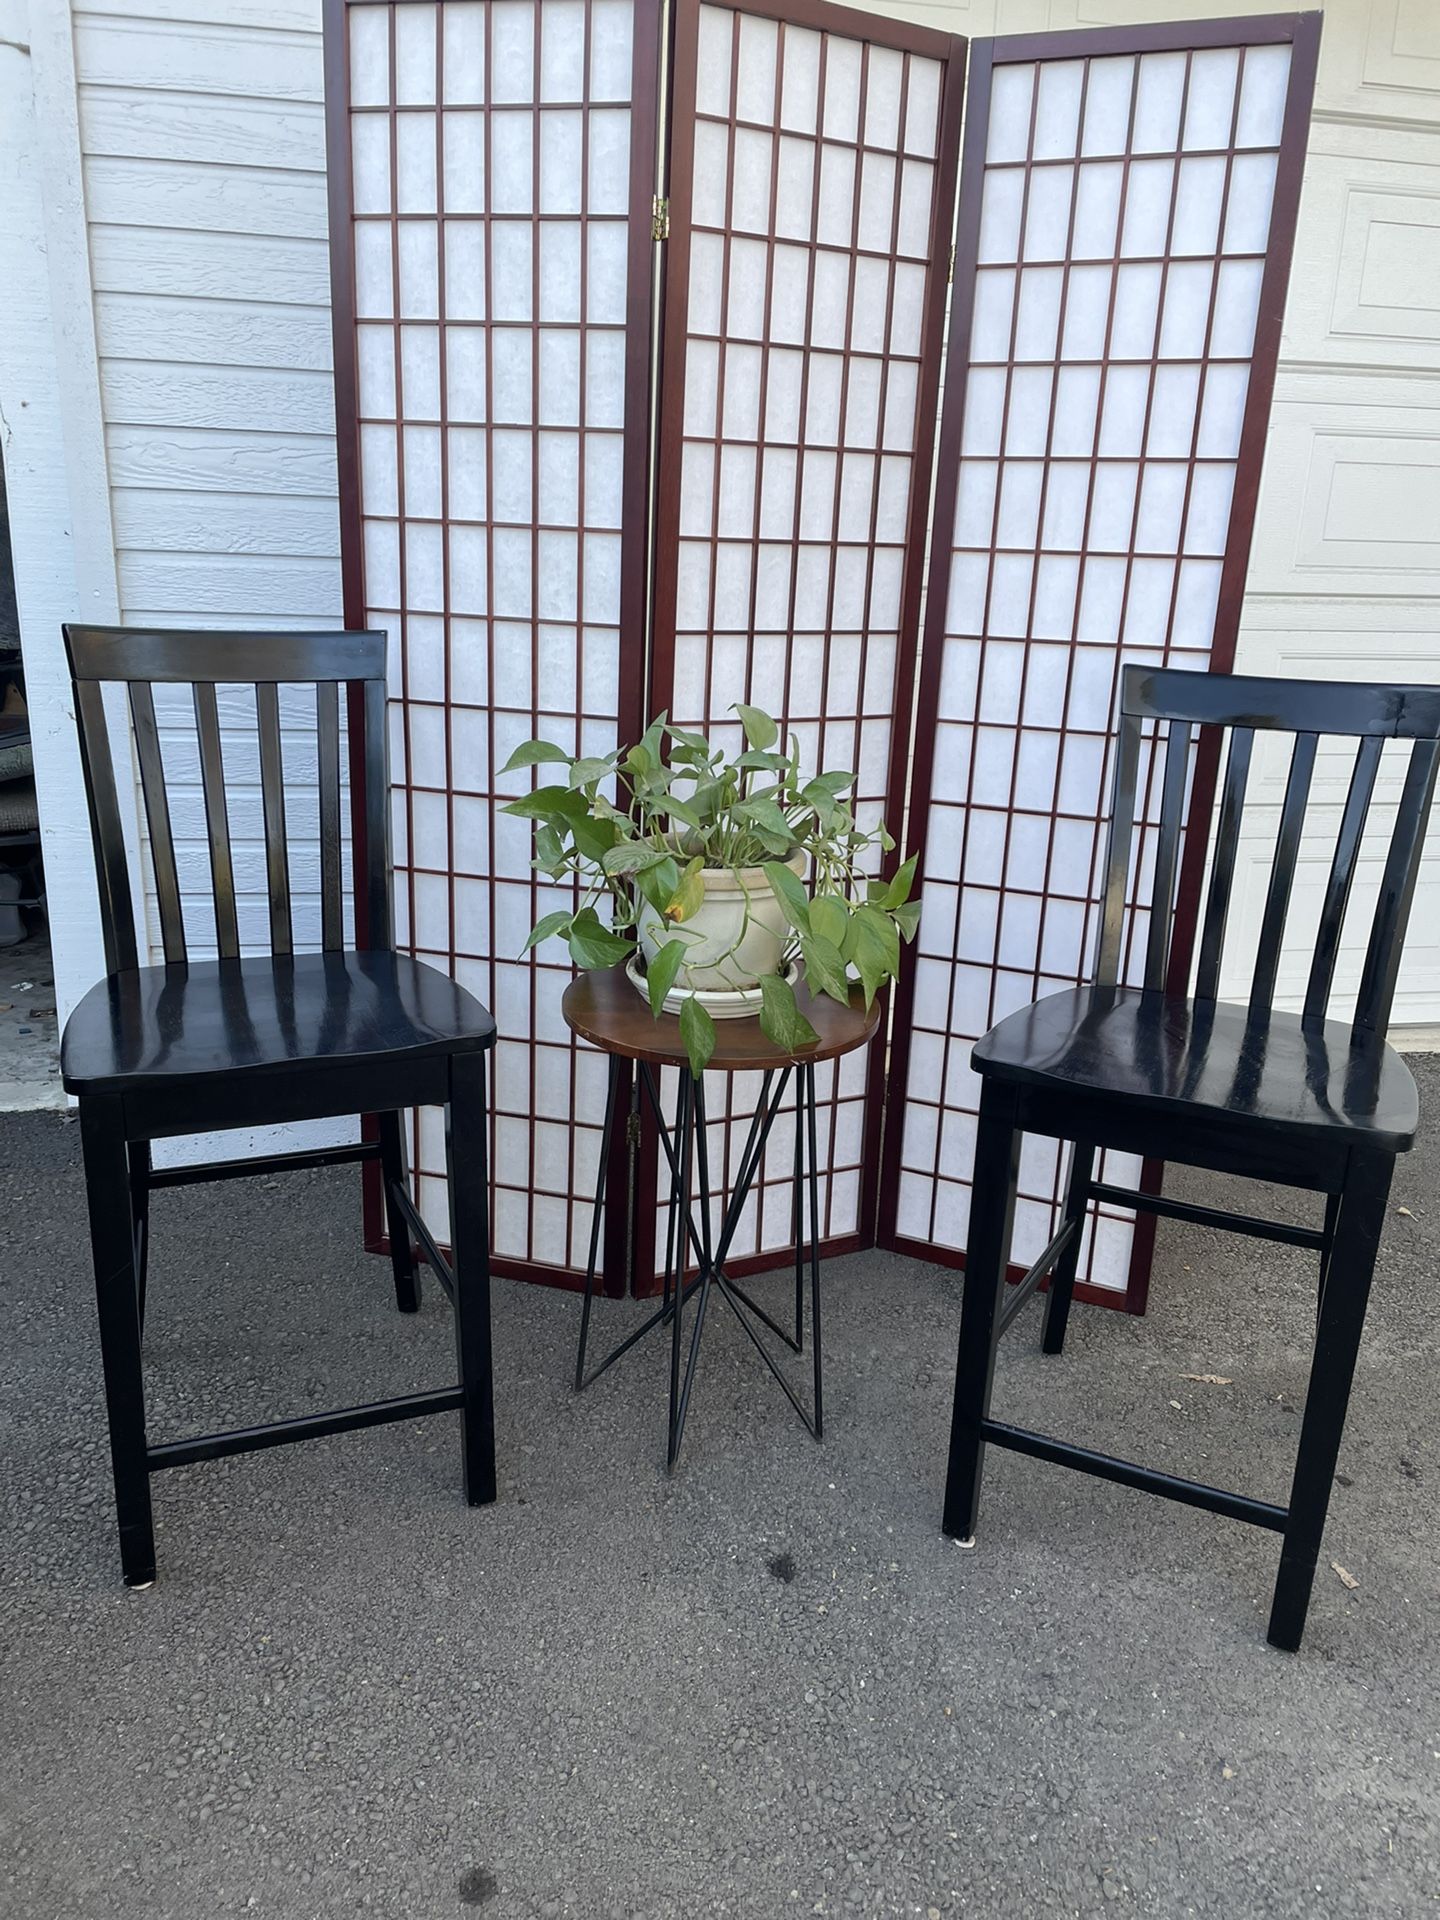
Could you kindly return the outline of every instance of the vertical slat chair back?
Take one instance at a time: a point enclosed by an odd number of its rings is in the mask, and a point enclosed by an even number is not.
[[[65,627],[95,851],[107,971],[134,969],[143,958],[135,923],[123,815],[118,796],[103,687],[122,684],[126,691],[148,836],[164,962],[173,965],[187,960],[181,881],[153,687],[188,686],[191,690],[212,895],[216,951],[223,961],[240,958],[241,940],[217,686],[249,685],[254,691],[271,954],[288,957],[295,949],[279,686],[314,686],[322,947],[331,952],[344,946],[340,687],[358,688],[364,784],[364,869],[355,873],[356,930],[371,948],[389,948],[393,939],[389,889],[389,809],[385,703],[386,637],[382,632],[193,632],[71,625]]]
[[[1144,986],[1159,991],[1166,983],[1190,753],[1203,730],[1228,731],[1229,743],[1215,827],[1194,988],[1198,1001],[1216,1000],[1256,732],[1288,733],[1293,741],[1248,998],[1251,1018],[1263,1018],[1274,1004],[1281,955],[1320,739],[1325,735],[1356,739],[1356,754],[1325,885],[1303,1006],[1305,1021],[1320,1022],[1327,1012],[1385,740],[1412,742],[1367,942],[1352,1024],[1359,1031],[1383,1034],[1388,1024],[1440,766],[1440,688],[1345,684],[1131,667],[1123,674],[1096,982],[1118,984],[1131,873],[1138,773],[1145,726],[1168,732],[1164,753],[1161,811],[1150,897]]]

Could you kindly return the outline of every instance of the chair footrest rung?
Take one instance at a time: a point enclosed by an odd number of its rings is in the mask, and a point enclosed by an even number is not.
[[[1008,1289],[999,1314],[996,1338],[1003,1336],[1016,1316],[1024,1307],[1043,1279],[1047,1277],[1071,1240],[1080,1229],[1080,1219],[1066,1220],[1028,1271],[1014,1286]]]
[[[391,1182],[390,1193],[399,1206],[420,1248],[422,1254],[453,1306],[455,1296],[454,1270],[441,1251],[433,1236],[421,1217],[407,1189],[401,1182]]]
[[[1099,1183],[1091,1183],[1089,1198],[1165,1217],[1322,1251],[1326,1243],[1323,1231],[1172,1199]]]
[[[987,1418],[980,1423],[984,1441],[1045,1461],[1066,1466],[1141,1491],[1158,1494],[1179,1502],[1281,1532],[1289,1519],[1287,1508],[1173,1475]]]
[[[185,1165],[150,1170],[146,1183],[152,1189],[198,1184],[279,1172],[293,1172],[365,1162],[379,1157],[379,1143],[366,1142],[270,1156]]]
[[[146,1460],[151,1471],[261,1450],[302,1440],[461,1409],[464,1403],[464,1391],[458,1386],[247,1428],[241,1428],[148,1447]]]

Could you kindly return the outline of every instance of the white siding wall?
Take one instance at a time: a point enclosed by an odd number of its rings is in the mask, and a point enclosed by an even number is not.
[[[97,0],[72,12],[79,124],[120,617],[127,623],[220,628],[339,625],[341,602],[331,366],[320,0]],[[266,944],[266,886],[252,696],[221,689],[226,775],[242,941]],[[191,952],[214,950],[203,807],[188,704],[157,695]],[[313,705],[294,688],[281,693],[296,944],[319,945]],[[349,1121],[166,1144],[161,1157],[201,1158],[293,1143],[293,1134],[340,1139],[354,1130]],[[151,940],[159,951],[151,897]]]
[[[222,627],[338,625],[341,610],[330,350],[320,0],[96,0],[73,13],[80,132],[120,607],[125,622]],[[233,691],[225,700],[227,777],[243,935],[264,942],[265,879],[251,700]],[[318,852],[309,707],[287,699],[284,713],[298,939],[318,939]],[[195,948],[207,947],[205,834],[196,760],[184,708],[162,704],[167,764],[178,777],[173,821]]]
[[[70,17],[63,5],[0,0],[0,282],[5,299],[0,328],[0,431],[42,826],[57,1001],[62,1019],[104,968],[88,821],[60,624],[77,617],[108,623],[117,617],[113,546],[93,327]]]

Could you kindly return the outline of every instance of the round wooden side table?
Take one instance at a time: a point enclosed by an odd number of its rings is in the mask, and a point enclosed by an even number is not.
[[[880,1023],[879,1001],[866,1010],[858,986],[848,1007],[796,985],[798,1006],[818,1035],[817,1043],[795,1053],[776,1046],[763,1035],[757,1017],[716,1021],[716,1047],[706,1073],[760,1072],[761,1093],[717,1232],[713,1232],[704,1077],[692,1074],[675,1015],[655,1016],[621,969],[580,974],[563,995],[562,1012],[571,1030],[610,1056],[609,1083],[575,1375],[575,1390],[582,1391],[657,1326],[669,1321],[671,1332],[667,1471],[679,1456],[711,1290],[725,1299],[805,1426],[818,1441],[823,1433],[821,1314],[818,1244],[820,1239],[815,1066],[866,1045]],[[598,1259],[605,1178],[624,1064],[637,1066],[640,1089],[655,1118],[661,1151],[671,1174],[662,1305],[587,1374],[586,1354]],[[795,1082],[795,1327],[792,1335],[725,1272],[725,1262],[792,1076]],[[795,1354],[803,1353],[803,1304],[807,1263],[811,1298],[814,1408],[808,1411],[760,1336],[762,1325]],[[678,1074],[674,1117],[667,1123],[657,1073],[667,1067]],[[695,1312],[683,1377],[681,1363],[684,1312],[693,1299]],[[810,1232],[804,1230],[807,1188]]]

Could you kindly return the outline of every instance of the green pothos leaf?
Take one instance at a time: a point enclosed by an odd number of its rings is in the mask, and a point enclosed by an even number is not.
[[[798,1007],[793,988],[781,975],[763,975],[760,980],[762,999],[760,1022],[763,1033],[778,1047],[788,1053],[793,1053],[818,1043],[818,1035]]]
[[[921,911],[921,903],[917,901],[908,901],[890,909],[891,915],[899,928],[903,937],[907,942],[913,941],[917,929]]]
[[[779,729],[773,718],[758,708],[738,702],[733,709],[740,718],[748,746],[753,749],[763,751],[773,746],[779,735]]]
[[[702,857],[697,855],[689,863],[681,875],[673,893],[663,910],[668,920],[682,923],[694,917],[703,903],[705,895]]]
[[[666,942],[649,962],[646,973],[646,982],[652,1013],[658,1018],[663,1010],[665,1000],[684,962],[687,944],[678,938]]]
[[[536,825],[534,833],[535,863],[541,870],[552,872],[558,869],[565,859],[563,840],[553,825],[543,822]]]
[[[880,904],[889,909],[897,908],[909,900],[919,856],[913,853],[897,871],[888,884]]]
[[[617,965],[628,958],[633,949],[630,941],[620,938],[601,923],[593,908],[587,907],[575,915],[569,933],[569,948],[575,965],[587,970],[603,969]]]
[[[508,815],[549,821],[562,820],[572,822],[586,813],[586,803],[584,795],[559,785],[545,785],[537,788],[530,793],[506,804],[501,810]]]
[[[543,740],[530,740],[518,746],[510,756],[501,772],[508,773],[524,766],[546,763],[568,763],[572,756],[554,744]]]
[[[598,819],[588,815],[569,821],[570,830],[578,851],[587,859],[599,864],[618,840],[618,829],[613,819]]]
[[[804,886],[791,868],[773,860],[764,864],[765,875],[790,925],[802,932],[808,932],[811,926],[809,897]]]
[[[679,884],[679,867],[673,856],[666,855],[656,865],[640,869],[636,876],[636,885],[642,896],[657,913],[664,915]]]
[[[569,931],[573,915],[568,911],[556,911],[545,916],[535,925],[526,941],[521,953],[528,952],[541,942],[555,934]]]
[[[838,949],[842,949],[845,941],[849,918],[849,906],[840,896],[833,894],[818,894],[811,899],[809,905],[810,928],[812,932],[826,940]]]
[[[712,1017],[693,994],[683,1004],[679,1019],[682,1040],[686,1047],[692,1072],[697,1076],[703,1072],[714,1052],[716,1035]]]
[[[658,849],[644,842],[620,841],[602,856],[601,866],[608,876],[638,873],[647,868],[657,866],[668,857]]]
[[[819,934],[802,935],[800,944],[807,985],[844,1005],[849,1005],[849,982],[844,961],[838,947]]]
[[[899,971],[899,933],[893,922],[877,908],[867,904],[857,908],[852,918],[853,952],[850,956],[861,978],[867,1008],[871,1005],[879,988]]]
[[[613,758],[580,758],[572,764],[568,779],[569,786],[574,790],[607,778],[613,769]]]

